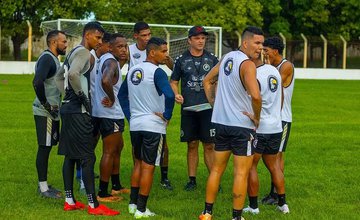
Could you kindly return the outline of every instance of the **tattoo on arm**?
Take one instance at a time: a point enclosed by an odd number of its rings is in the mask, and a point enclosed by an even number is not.
[[[244,195],[240,194],[233,193],[233,198],[235,199],[239,199]]]

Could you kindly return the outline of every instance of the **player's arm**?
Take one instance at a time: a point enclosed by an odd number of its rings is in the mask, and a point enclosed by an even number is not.
[[[129,101],[128,93],[127,76],[128,76],[127,74],[124,81],[123,81],[118,93],[117,97],[120,103],[122,109],[124,113],[124,114],[128,121],[130,121],[130,116],[131,116],[130,112]]]
[[[291,62],[287,61],[281,67],[279,71],[282,79],[282,86],[286,88],[287,87],[289,86],[292,80],[294,72],[293,66]]]
[[[102,77],[101,84],[102,82],[102,87],[107,96],[102,101],[103,105],[107,107],[111,107],[115,101],[115,96],[113,90],[113,83],[119,74],[118,68],[117,61],[113,59],[109,59],[104,62],[104,64],[102,70]]]
[[[78,95],[81,93],[85,93],[82,90],[80,78],[83,70],[85,66],[89,61],[90,64],[90,58],[91,54],[90,53],[87,49],[83,48],[81,48],[74,52],[73,57],[69,71],[69,82],[73,89],[76,94]]]
[[[65,69],[64,64],[62,65],[61,66],[57,72],[55,76],[55,80],[56,86],[58,89],[59,90],[60,90],[63,95],[64,91],[64,84],[65,76],[64,78]]]
[[[50,55],[43,55],[39,60],[37,63],[37,67],[35,73],[35,75],[33,81],[33,87],[37,97],[42,105],[44,105],[47,101],[46,97],[46,93],[44,83],[45,80],[55,74],[56,70],[56,65],[54,61]]]
[[[206,76],[203,81],[204,89],[207,99],[211,106],[213,106],[215,101],[215,95],[218,78],[219,70],[220,63],[218,62],[209,72]]]
[[[169,83],[167,74],[160,68],[159,68],[155,71],[154,76],[154,82],[159,95],[164,94],[165,98],[165,110],[162,114],[162,118],[166,120],[164,121],[168,121],[171,119],[175,101],[175,96],[173,91]],[[157,114],[157,115],[161,117],[161,115]]]
[[[175,95],[175,99],[176,103],[181,104],[183,104],[184,100],[182,95],[180,94],[179,93],[179,83],[181,76],[181,69],[179,59],[177,59],[175,63],[175,66],[171,76],[170,83],[171,89],[172,87],[173,92]]]
[[[243,79],[244,85],[247,91],[251,98],[253,112],[254,114],[253,115],[247,112],[243,113],[248,116],[253,122],[256,128],[257,126],[258,128],[260,118],[260,114],[262,105],[262,102],[260,94],[259,86],[258,82],[256,78],[256,67],[254,63],[250,60],[246,60],[241,64],[240,73],[240,77]]]

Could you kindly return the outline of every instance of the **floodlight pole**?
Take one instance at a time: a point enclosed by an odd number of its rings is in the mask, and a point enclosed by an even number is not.
[[[282,54],[285,59],[286,57],[286,39],[284,35],[280,32],[279,33],[279,34],[283,41],[284,46],[283,53],[284,54]]]
[[[302,39],[303,37],[304,43],[304,49],[303,64],[303,68],[307,68],[307,53],[308,41],[304,34],[302,32],[301,34]]]
[[[30,22],[28,21],[30,20],[25,21],[27,22],[28,28],[28,62],[31,62],[32,50],[32,26]]]
[[[347,42],[341,34],[340,36],[341,41],[342,39],[343,45],[343,69],[346,69],[346,62],[347,46]]]
[[[320,36],[324,42],[324,46],[323,57],[323,68],[325,68],[326,70],[327,66],[327,44],[328,42],[326,38],[321,34],[320,35]]]

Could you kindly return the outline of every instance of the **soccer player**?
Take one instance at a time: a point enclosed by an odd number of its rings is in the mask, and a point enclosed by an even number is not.
[[[46,39],[48,48],[40,56],[35,66],[35,75],[33,81],[33,85],[36,97],[33,103],[33,111],[37,134],[38,148],[36,160],[36,165],[38,176],[40,195],[44,197],[61,199],[61,192],[58,190],[50,186],[47,182],[48,164],[49,156],[52,146],[56,145],[59,139],[59,108],[61,101],[61,95],[55,84],[55,75],[60,67],[60,63],[58,59],[58,55],[65,55],[67,46],[67,39],[65,33],[57,30],[54,30],[49,32]]]
[[[277,37],[272,37],[265,40],[264,45],[264,54],[267,61],[268,62],[279,70],[282,80],[283,92],[284,100],[281,114],[283,131],[282,136],[278,157],[282,172],[284,173],[284,155],[289,138],[292,120],[292,116],[291,103],[295,80],[294,75],[294,66],[291,62],[287,60],[282,56],[284,45],[281,39]],[[262,204],[274,204],[278,203],[277,194],[275,191],[273,180],[272,180],[270,193],[262,199]]]
[[[124,64],[127,59],[127,50],[128,46],[126,40],[123,35],[116,33],[118,34],[111,34],[109,41],[109,52],[101,56],[99,63],[97,67],[97,72],[95,76],[95,82],[94,89],[92,92],[92,112],[93,118],[100,130],[103,142],[103,152],[100,163],[100,180],[98,198],[99,201],[110,202],[120,201],[122,197],[114,196],[113,195],[130,191],[122,186],[120,182],[120,156],[124,145],[122,133],[124,130],[124,115],[117,97],[122,81],[121,66],[119,62],[125,60]],[[112,187],[112,194],[108,193],[109,178],[111,177]]]
[[[166,137],[166,126],[171,118],[174,105],[174,94],[170,86],[167,75],[158,65],[164,63],[168,56],[167,42],[161,39],[153,37],[149,41],[146,47],[147,57],[145,62],[133,66],[129,71],[120,89],[118,97],[125,115],[130,122],[130,132],[135,160],[135,164],[132,172],[131,181],[131,190],[129,208],[129,213],[133,214],[136,219],[153,216],[156,215],[146,208],[152,184],[155,167],[160,165],[163,150]]]
[[[203,48],[205,48],[206,38],[208,34],[203,26],[193,26],[188,33],[188,42],[190,46],[183,54],[176,58],[173,72],[171,76],[171,86],[175,94],[175,101],[182,105],[181,114],[181,135],[180,140],[187,143],[188,150],[187,153],[187,159],[189,182],[185,185],[184,189],[188,191],[195,190],[197,186],[196,179],[196,174],[199,161],[199,156],[198,152],[199,144],[199,139],[202,143],[204,148],[204,160],[209,173],[213,162],[215,129],[211,122],[212,111],[211,107],[198,112],[186,110],[183,108],[208,103],[205,94],[203,86],[203,80],[208,73],[218,62],[217,57]],[[179,91],[179,82],[181,79],[181,95]]]
[[[141,63],[145,61],[147,56],[146,50],[146,46],[148,42],[151,37],[151,31],[149,25],[145,22],[141,21],[134,24],[134,37],[137,42],[129,46],[129,69],[135,65]],[[164,189],[173,190],[173,188],[168,177],[168,156],[169,152],[167,143],[165,142],[164,154],[161,166],[161,180],[160,184]],[[173,70],[173,59],[168,55],[164,63],[169,69]]]
[[[230,52],[223,57],[220,63],[213,68],[204,80],[204,88],[210,104],[214,103],[212,121],[215,125],[216,129],[214,162],[209,176],[207,181],[206,192],[205,209],[199,217],[200,220],[208,220],[212,219],[212,211],[218,190],[221,177],[227,165],[230,155],[233,154],[234,172],[233,195],[233,220],[240,220],[246,195],[248,174],[252,164],[253,158],[253,148],[252,143],[255,136],[255,130],[258,126],[260,118],[261,104],[261,98],[258,83],[256,79],[256,65],[248,58],[258,58],[261,54],[264,38],[262,30],[256,27],[249,26],[243,31],[242,36],[241,46],[238,50]],[[217,85],[215,100],[215,85]]]
[[[59,154],[65,156],[63,167],[63,175],[65,191],[66,196],[64,206],[65,211],[84,209],[85,205],[75,200],[73,190],[74,167],[76,162],[80,161],[82,172],[82,176],[84,183],[88,200],[88,213],[94,215],[118,215],[119,212],[99,204],[95,194],[94,171],[95,155],[93,141],[93,126],[91,120],[91,107],[89,98],[90,82],[90,75],[93,65],[90,61],[90,50],[95,49],[102,43],[102,38],[105,31],[101,25],[97,22],[89,22],[84,26],[81,43],[73,49],[66,58],[63,65],[57,74],[58,86],[64,85],[65,94],[60,111],[62,122],[61,135],[59,143]]]
[[[284,176],[280,168],[280,165],[277,161],[277,154],[279,151],[282,133],[281,113],[282,91],[281,77],[277,69],[269,64],[264,64],[260,58],[252,59],[257,67],[257,79],[261,88],[262,106],[259,126],[256,131],[257,134],[254,143],[254,150],[255,152],[253,161],[248,180],[248,186],[249,206],[242,211],[254,214],[258,214],[260,212],[257,200],[258,199],[259,183],[257,167],[259,161],[263,156],[263,160],[271,174],[272,179],[279,195],[279,201],[277,209],[285,214],[290,212],[285,200],[285,189]]]

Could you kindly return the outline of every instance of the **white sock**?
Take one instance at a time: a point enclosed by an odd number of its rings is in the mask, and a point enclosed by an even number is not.
[[[48,181],[41,181],[43,182],[39,182],[39,187],[41,192],[45,192],[49,190],[49,188],[47,182]]]
[[[75,203],[73,199],[74,198],[65,198],[65,201],[70,205],[75,205]]]

